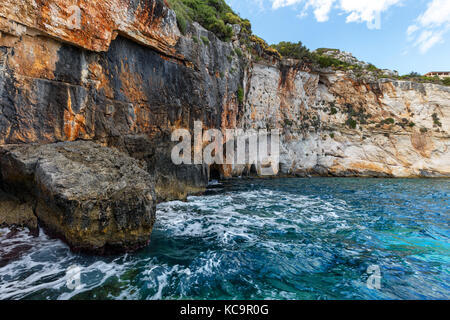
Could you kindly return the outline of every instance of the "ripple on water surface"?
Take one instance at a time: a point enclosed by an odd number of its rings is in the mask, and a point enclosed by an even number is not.
[[[318,179],[288,179],[244,181],[236,180],[216,185],[203,196],[189,198],[189,202],[172,202],[159,205],[157,221],[149,247],[136,253],[113,257],[96,257],[72,254],[66,245],[42,234],[36,240],[25,232],[13,233],[6,229],[0,229],[0,299],[177,299],[181,298],[220,299],[450,299],[450,180]],[[379,266],[382,273],[381,290],[367,289],[367,268],[371,265]],[[72,266],[79,266],[81,271],[80,285],[74,290],[68,289],[66,271]]]

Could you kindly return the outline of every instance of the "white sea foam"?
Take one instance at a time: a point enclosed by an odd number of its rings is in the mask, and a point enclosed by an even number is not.
[[[317,197],[302,196],[266,189],[237,192],[227,192],[223,194],[197,197],[189,197],[188,202],[177,201],[160,204],[158,208],[155,230],[169,239],[185,238],[198,239],[222,249],[205,251],[188,265],[170,265],[150,256],[146,258],[129,255],[120,256],[115,259],[87,259],[71,253],[68,247],[58,240],[50,239],[42,231],[37,240],[24,231],[7,240],[8,229],[0,230],[3,251],[12,250],[17,246],[26,244],[33,246],[0,269],[0,299],[21,298],[46,291],[50,299],[68,299],[85,294],[96,295],[95,290],[109,284],[119,288],[119,293],[109,292],[107,297],[117,299],[146,299],[179,298],[192,296],[192,290],[201,290],[206,281],[212,281],[222,274],[229,277],[245,272],[243,265],[256,264],[256,268],[265,266],[252,257],[250,248],[258,248],[268,255],[279,256],[284,254],[290,257],[295,251],[296,259],[305,261],[301,267],[292,266],[289,260],[280,264],[280,269],[287,273],[298,274],[305,271],[313,271],[324,267],[328,258],[308,259],[308,250],[312,250],[321,244],[307,244],[286,241],[285,237],[302,233],[305,226],[311,227],[311,224],[333,226],[332,232],[347,228],[346,220],[350,211],[344,201],[336,200],[323,200]],[[263,294],[275,298],[292,298],[296,296],[291,292],[280,290],[275,293],[270,289],[262,287],[250,278],[239,276],[251,287]],[[72,291],[67,288],[66,269],[73,265],[79,265],[81,272],[81,286]],[[130,269],[135,276],[129,278]],[[249,254],[244,249],[249,248]]]

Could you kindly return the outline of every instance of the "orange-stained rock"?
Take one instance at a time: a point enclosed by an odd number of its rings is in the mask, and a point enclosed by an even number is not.
[[[60,43],[51,40],[43,41],[38,37],[32,37],[28,35],[24,35],[20,41],[18,41],[14,47],[14,55],[10,56],[8,63],[18,74],[29,77],[37,78],[54,79],[54,72],[58,58],[57,53],[60,47]]]
[[[186,36],[181,36],[173,13],[162,0],[49,1],[37,0],[4,0],[0,9],[0,86],[1,90],[0,144],[23,143],[51,143],[61,141],[94,140],[104,145],[116,147],[145,162],[149,170],[157,171],[161,198],[168,199],[187,194],[183,189],[200,190],[205,184],[205,169],[199,166],[179,167],[172,165],[170,157],[172,130],[180,128],[193,129],[193,121],[202,121],[205,129],[216,128],[223,132],[230,128],[262,129],[277,128],[282,130],[281,169],[282,174],[312,174],[357,175],[374,174],[400,176],[438,175],[449,175],[449,89],[441,86],[389,80],[357,79],[352,72],[317,70],[296,60],[250,61],[244,61],[234,54],[236,44],[224,43],[197,24],[189,25]],[[226,165],[218,170],[227,177],[241,174],[245,168]],[[208,36],[210,44],[192,40],[194,36]],[[239,101],[237,92],[243,88],[243,101]],[[81,10],[78,16],[75,1]],[[439,122],[432,118],[438,114]]]
[[[27,28],[36,30],[62,41],[70,43],[92,51],[107,51],[112,40],[119,34],[123,35],[145,45],[169,55],[176,55],[174,48],[180,35],[175,22],[175,17],[162,0],[115,0],[101,1],[81,0],[77,1],[73,0],[3,0],[0,12],[0,31],[17,35],[25,33]]]

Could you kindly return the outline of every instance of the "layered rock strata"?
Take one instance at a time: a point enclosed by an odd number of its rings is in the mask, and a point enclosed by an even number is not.
[[[433,84],[425,84],[384,79],[373,82],[367,82],[355,79],[349,74],[341,72],[319,73],[304,72],[299,65],[286,63],[280,66],[255,64],[247,76],[247,93],[242,126],[256,129],[261,128],[279,128],[283,130],[281,146],[280,173],[286,175],[378,176],[385,177],[450,177],[450,88]]]

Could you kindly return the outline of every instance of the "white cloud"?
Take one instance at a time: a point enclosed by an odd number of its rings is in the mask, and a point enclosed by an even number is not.
[[[407,35],[410,36],[420,29],[417,25],[412,25],[408,27],[407,31]]]
[[[431,32],[425,31],[421,33],[419,44],[421,53],[424,54],[432,47],[436,44],[444,42],[443,41],[443,32]]]
[[[304,9],[312,8],[316,19],[319,22],[324,22],[329,20],[330,13],[334,8],[339,10],[347,15],[347,23],[355,22],[360,23],[366,22],[370,24],[371,23],[378,19],[381,13],[387,10],[392,6],[400,4],[403,0],[325,0],[270,0],[272,3],[272,8],[276,9],[289,6],[298,5],[303,5]]]
[[[375,1],[371,0],[341,0],[340,5],[341,9],[348,13],[351,13],[347,17],[347,22],[370,22],[377,18],[378,15],[387,10],[391,7],[400,3],[401,3],[401,0],[379,0]]]
[[[414,46],[418,47],[421,53],[424,54],[437,44],[444,42],[444,35],[447,34],[450,29],[450,0],[431,0],[428,5],[427,9],[416,19],[416,23],[410,26],[407,30],[408,40],[414,41]]]
[[[419,16],[418,20],[421,25],[427,27],[440,26],[444,24],[450,24],[450,0],[434,0],[429,3],[427,10],[423,14]]]
[[[281,7],[284,7],[294,5],[305,1],[301,0],[271,0],[272,2],[272,7],[273,9],[277,9]]]
[[[345,14],[347,23],[367,23],[368,29],[379,29],[381,26],[381,14],[387,11],[394,6],[400,5],[408,0],[258,0],[271,4],[272,9],[277,9],[292,6],[301,11],[297,17],[302,18],[307,15],[308,10],[312,10],[317,21],[322,22],[328,21],[330,17],[330,13],[334,10],[338,11],[338,15]],[[408,40],[412,42],[414,47],[417,47],[421,53],[426,53],[434,46],[445,41],[447,33],[450,31],[450,0],[428,0],[427,9],[420,15],[416,19],[408,28],[406,32]]]
[[[314,14],[318,22],[324,22],[328,20],[329,18],[329,14],[331,10],[332,6],[335,1],[336,0],[317,0],[315,1],[310,1],[311,5],[315,8],[314,10]]]

